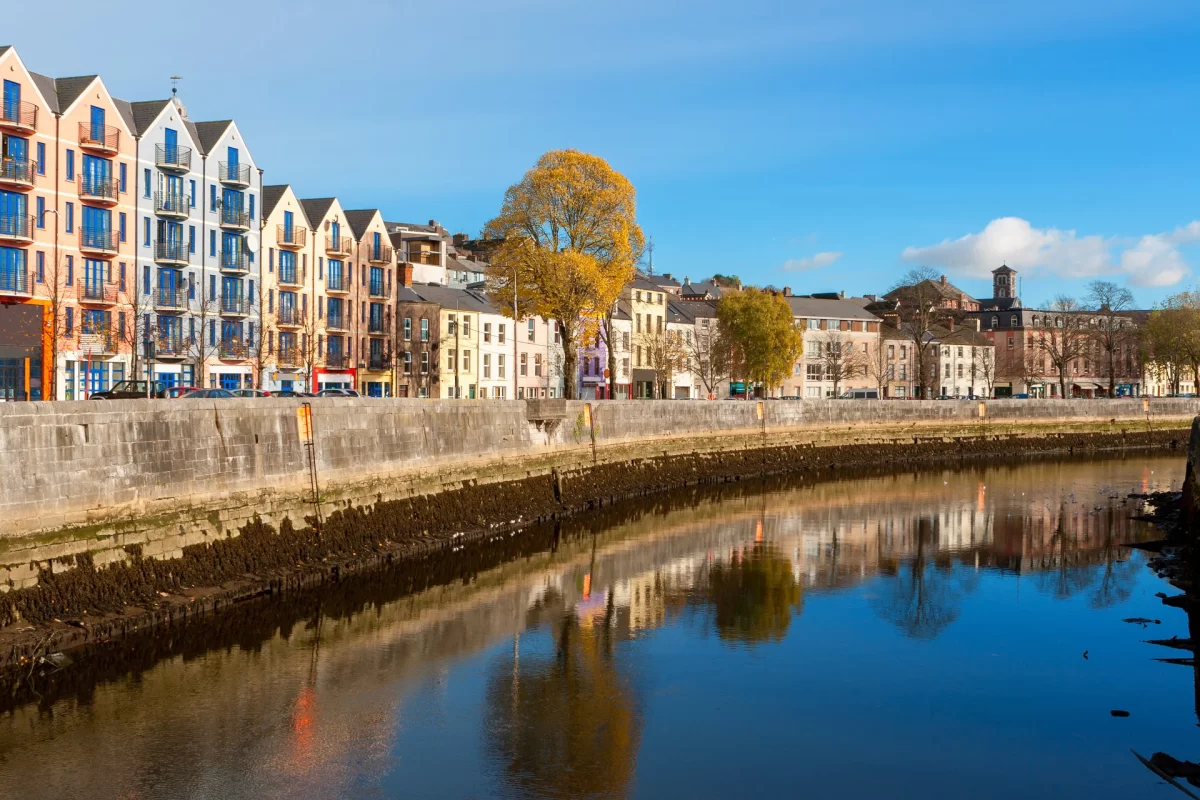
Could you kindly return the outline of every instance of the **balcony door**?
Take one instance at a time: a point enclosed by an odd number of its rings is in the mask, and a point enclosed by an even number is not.
[[[162,298],[173,301],[177,292],[182,288],[182,275],[178,270],[172,269],[160,269],[158,279],[159,291]]]
[[[14,192],[0,191],[0,234],[15,235],[28,235],[27,206],[27,200],[26,195]]]
[[[239,152],[237,148],[231,147],[227,147],[227,159],[229,170],[229,174],[236,176],[239,162]]]
[[[9,120],[20,120],[21,87],[20,84],[9,80],[4,80],[3,91],[3,118]]]
[[[84,153],[82,163],[82,171],[83,185],[87,193],[105,195],[109,193],[106,188],[111,174],[111,164],[109,160],[90,155]]]
[[[91,106],[90,113],[91,140],[98,142],[105,143],[105,111],[102,107]]]
[[[24,164],[28,159],[28,140],[19,137],[8,135],[4,135],[4,141],[3,154],[5,159]]]
[[[178,164],[178,154],[177,131],[170,128],[164,128],[164,147],[167,164]]]
[[[284,242],[293,242],[293,234],[294,216],[292,211],[284,211],[284,221],[283,225],[284,231]]]
[[[84,280],[87,297],[103,297],[103,287],[107,280],[107,272],[108,262],[97,259],[84,259]]]
[[[112,229],[111,220],[111,213],[108,209],[98,208],[91,206],[83,206],[83,226],[85,237],[91,244],[107,243]]]

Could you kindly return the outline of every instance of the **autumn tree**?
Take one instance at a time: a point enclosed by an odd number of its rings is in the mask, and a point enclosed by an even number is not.
[[[660,399],[668,398],[676,375],[684,371],[684,366],[688,356],[688,352],[683,339],[678,330],[669,330],[658,331],[648,328],[646,332],[638,335],[639,342],[643,348],[647,366],[655,372],[656,395]]]
[[[734,551],[727,562],[715,561],[708,570],[707,599],[711,604],[714,626],[720,639],[749,645],[783,641],[793,616],[799,616],[803,607],[803,587],[794,575],[791,562],[770,543],[756,543],[748,551]]]
[[[1185,341],[1191,337],[1185,332],[1197,325],[1196,312],[1185,307],[1176,295],[1162,302],[1150,315],[1143,332],[1143,359],[1158,377],[1166,380],[1170,394],[1179,394],[1183,374],[1191,364]]]
[[[921,399],[931,396],[934,366],[937,362],[937,346],[933,341],[932,329],[947,315],[942,306],[942,297],[937,288],[938,273],[930,267],[921,266],[910,269],[887,296],[897,301],[900,318],[898,329],[911,344],[913,368]]]
[[[708,397],[715,398],[719,387],[730,375],[730,350],[727,340],[722,334],[717,320],[710,318],[698,318],[693,337],[687,345],[688,355],[692,362],[693,370],[703,386]]]
[[[1110,281],[1097,280],[1090,283],[1086,299],[1096,323],[1091,330],[1091,337],[1104,359],[1105,371],[1108,378],[1108,397],[1115,396],[1116,379],[1119,369],[1119,354],[1132,346],[1132,327],[1126,315],[1133,305],[1134,298],[1129,290]],[[1196,351],[1200,361],[1200,346]]]
[[[839,388],[842,382],[866,371],[868,358],[861,352],[854,349],[852,341],[840,330],[826,330],[821,342],[820,362],[827,380],[833,382],[833,397],[839,397]]]
[[[791,308],[783,296],[754,288],[723,297],[717,304],[717,313],[722,336],[726,337],[730,350],[733,375],[753,383],[760,384],[766,392],[782,384],[803,352],[802,333],[796,328]]]
[[[525,312],[556,321],[564,350],[565,395],[573,400],[577,394],[577,350],[582,334],[599,324],[606,342],[614,341],[613,317],[622,288],[631,278],[644,246],[644,236],[636,221],[636,193],[631,183],[600,157],[568,149],[546,152],[520,182],[508,188],[500,214],[485,225],[484,237],[504,240],[496,251],[487,272],[488,292],[505,315],[513,307],[514,291]],[[608,349],[609,397],[615,396],[616,352],[611,345]]]
[[[1061,397],[1066,398],[1070,396],[1067,390],[1069,371],[1078,359],[1085,354],[1089,334],[1084,317],[1076,300],[1066,295],[1059,295],[1050,306],[1051,314],[1046,317],[1047,321],[1045,336],[1039,338],[1038,345],[1041,350],[1048,358],[1053,368],[1057,371],[1060,387]]]

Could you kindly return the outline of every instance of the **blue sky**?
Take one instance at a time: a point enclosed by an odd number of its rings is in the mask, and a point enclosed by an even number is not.
[[[883,292],[913,263],[934,266],[974,295],[990,296],[989,271],[1003,259],[1021,271],[1026,304],[1083,291],[1096,275],[1129,285],[1143,307],[1197,283],[1200,265],[1200,4],[1193,0],[946,0],[638,1],[374,2],[206,3],[199,17],[193,4],[144,5],[123,1],[100,4],[19,4],[6,10],[5,30],[31,69],[57,76],[99,72],[115,95],[131,100],[165,97],[175,73],[193,119],[236,118],[269,182],[292,182],[303,196],[338,195],[347,207],[379,206],[388,219],[429,220],[475,234],[498,208],[504,191],[548,148],[574,147],[602,155],[638,187],[640,220],[655,244],[655,270],[696,277],[718,271],[807,291]]]

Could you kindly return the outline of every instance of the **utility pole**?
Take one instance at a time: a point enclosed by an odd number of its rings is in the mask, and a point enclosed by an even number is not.
[[[518,333],[517,328],[518,324],[517,275],[517,269],[515,265],[513,267],[513,353],[514,357],[511,367],[513,376],[514,391],[511,399],[517,399],[518,393]]]

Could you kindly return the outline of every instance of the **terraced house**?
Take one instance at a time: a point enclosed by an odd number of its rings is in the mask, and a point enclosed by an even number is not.
[[[358,388],[353,358],[355,342],[352,329],[355,317],[354,276],[351,262],[356,246],[346,221],[346,213],[337,198],[301,199],[301,205],[311,226],[309,252],[309,261],[317,266],[311,274],[311,285],[317,314],[315,322],[316,353],[312,370],[312,388],[318,390],[326,388]]]
[[[261,249],[265,254],[259,291],[266,297],[259,351],[262,362],[260,384],[267,391],[304,390],[311,386],[317,359],[316,305],[313,301],[315,286],[309,283],[309,264],[312,234],[310,225],[301,203],[290,185],[263,186],[262,206]]]
[[[357,381],[363,394],[376,397],[392,397],[395,296],[393,281],[396,270],[396,261],[386,225],[378,209],[346,211],[346,221],[354,242],[349,267],[354,285],[351,303],[357,312],[352,323],[353,336],[358,342],[356,368]]]

